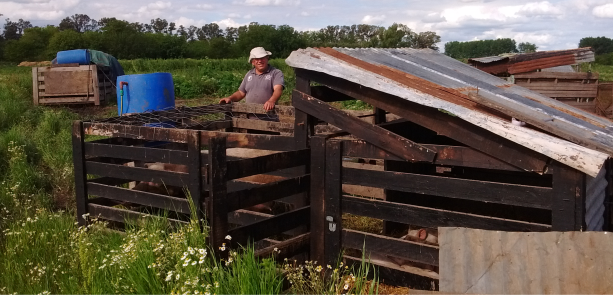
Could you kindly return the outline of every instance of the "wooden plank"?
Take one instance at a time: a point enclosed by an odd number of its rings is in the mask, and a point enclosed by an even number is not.
[[[119,137],[155,141],[168,141],[178,143],[187,143],[187,138],[188,130],[181,129],[161,128],[153,127],[135,126],[119,124],[99,123],[84,123],[85,131],[87,135],[94,135],[114,137]]]
[[[295,149],[303,149],[309,147],[309,138],[316,133],[315,132],[314,128],[316,121],[314,117],[304,112],[299,110],[295,110],[294,131],[294,135]],[[310,94],[311,92],[310,80],[305,78],[298,74],[296,76],[296,89],[306,94]],[[295,100],[292,96],[292,105],[295,105]]]
[[[153,218],[162,218],[162,217],[118,208],[109,207],[101,205],[91,203],[87,205],[91,217],[97,217],[108,220],[125,223],[128,220],[136,220],[140,218],[146,217]],[[170,224],[176,227],[184,226],[190,223],[185,221],[175,219],[165,218]]]
[[[57,97],[53,98],[49,97],[43,97],[39,96],[39,104],[60,104],[81,103],[93,103],[93,98],[84,96],[80,97]]]
[[[379,219],[418,226],[435,228],[440,227],[465,227],[490,230],[521,231],[548,231],[552,228],[548,225],[538,224],[512,220],[444,210],[377,200],[369,200],[357,197],[343,196],[342,202],[343,212],[358,215]]]
[[[85,145],[85,155],[91,157],[104,157],[126,159],[151,162],[170,163],[185,165],[191,164],[192,160],[188,157],[188,153],[184,151],[143,147],[126,146],[114,144],[103,144],[87,142]]]
[[[190,209],[189,204],[186,199],[173,197],[164,195],[127,189],[119,187],[89,182],[87,185],[88,193],[91,195],[119,201],[133,203],[183,213],[190,214]]]
[[[128,183],[131,181],[129,180],[116,178],[110,177],[101,177],[97,178],[91,179],[86,182],[91,183],[93,183],[105,185],[110,186],[116,186]]]
[[[308,190],[310,183],[310,176],[302,176],[297,178],[288,179],[272,183],[257,186],[243,190],[231,192],[227,193],[227,205],[228,211],[233,211],[245,208],[297,194]]]
[[[577,231],[587,229],[584,225],[585,221],[585,174],[564,165],[556,161],[551,165],[553,170],[552,227],[552,231]]]
[[[100,88],[98,84],[98,71],[96,65],[90,65],[90,70],[89,72],[91,76],[90,82],[87,84],[91,83],[92,87],[91,87],[93,91],[94,103],[97,106],[101,105],[100,104],[101,99]]]
[[[515,79],[520,79],[525,78],[523,79],[536,78],[545,78],[556,79],[554,78],[563,79],[599,79],[599,74],[594,72],[587,73],[577,72],[533,72],[531,73],[523,73],[514,75]]]
[[[499,183],[483,181],[435,176],[387,171],[373,171],[349,168],[343,168],[343,183],[384,188],[390,190],[463,199],[470,200],[510,205],[546,209],[551,209],[552,203],[552,189],[532,186]]]
[[[226,132],[201,131],[201,135],[202,141],[207,140],[210,138],[223,137],[227,137],[227,147],[230,148],[240,147],[245,148],[250,148],[266,150],[281,151],[286,151],[295,150],[295,144],[294,137],[277,135],[253,134]]]
[[[248,241],[256,242],[264,238],[284,232],[309,223],[310,206],[309,206],[288,212],[251,224],[233,229],[228,233],[232,238],[232,242],[241,245],[247,245]]]
[[[220,249],[224,243],[231,247],[231,241],[225,239],[229,229],[228,222],[227,193],[227,181],[226,177],[227,173],[226,158],[226,137],[210,138],[208,142],[209,152],[208,157],[209,163],[208,167],[209,185],[209,194],[208,213],[210,229],[210,236],[211,246],[215,253],[220,259],[227,258],[227,252]]]
[[[131,167],[120,165],[88,161],[87,161],[85,163],[85,168],[88,174],[99,175],[98,176],[119,178],[140,181],[153,182],[168,185],[181,187],[188,185],[189,181],[188,174],[179,172],[163,171],[137,167]]]
[[[191,131],[188,135],[188,147],[187,158],[191,163],[188,164],[188,169],[189,173],[188,177],[189,179],[188,183],[189,195],[194,206],[196,216],[198,221],[203,221],[205,212],[203,206],[203,188],[204,184],[203,181],[201,160],[202,156],[201,150],[200,131]],[[225,156],[225,147],[223,150]],[[216,151],[213,147],[211,150]]]
[[[439,289],[436,288],[439,278],[438,274],[432,271],[428,271],[415,267],[405,269],[391,263],[382,263],[379,261],[372,261],[368,260],[367,262],[372,264],[371,267],[375,268],[378,282],[386,285],[411,288],[409,292],[417,294],[427,294],[431,292],[436,295],[437,291],[422,291],[425,290]],[[344,255],[343,259],[347,265],[351,265],[355,267],[362,263],[362,259],[346,255]],[[369,279],[371,279],[369,273]]]
[[[266,248],[255,251],[254,256],[261,258],[272,256],[274,256],[276,261],[282,261],[286,258],[290,258],[295,256],[301,253],[307,252],[309,250],[308,246],[310,242],[310,233],[305,233],[273,245]]]
[[[39,92],[38,73],[38,67],[32,67],[32,73],[33,93],[33,104],[36,106],[40,105],[39,104],[39,100],[38,102],[39,96]]]
[[[265,111],[262,104],[246,103],[231,103],[231,111],[234,112],[244,113],[259,114],[268,114],[273,115],[275,114],[279,116],[294,117],[294,107],[290,106],[275,105],[274,109],[270,111]]]
[[[311,175],[310,200],[311,214],[311,220],[310,229],[311,233],[310,254],[310,260],[315,261],[324,261],[324,249],[322,241],[324,240],[324,233],[326,229],[325,212],[325,196],[324,198],[326,174],[325,175],[326,159],[325,145],[326,139],[322,136],[315,136],[311,138],[311,163],[310,167]]]
[[[45,77],[45,96],[55,95],[78,94],[87,94],[92,92],[91,75],[91,71],[51,71],[43,74]]]
[[[294,106],[298,109],[338,127],[364,140],[408,161],[420,161],[433,162],[436,153],[392,132],[386,130],[376,125],[369,124],[342,111],[338,110],[319,100],[308,95],[295,90],[293,96]]]
[[[299,150],[277,153],[251,158],[230,161],[227,163],[228,169],[228,173],[227,178],[228,180],[241,178],[253,175],[265,173],[277,170],[289,168],[309,164],[310,152],[308,149],[303,149]]]
[[[598,84],[586,84],[578,82],[564,82],[566,83],[560,82],[555,83],[553,82],[532,82],[530,83],[525,83],[525,86],[523,85],[524,83],[515,83],[517,85],[528,88],[534,90],[544,90],[565,91],[592,91],[597,89]]]
[[[534,90],[548,97],[555,98],[593,98],[597,97],[597,90],[589,91],[560,91],[540,90]]]
[[[360,250],[364,249],[369,252],[374,252],[385,255],[390,255],[429,265],[438,266],[438,247],[385,236],[368,233],[347,229],[342,229],[342,239],[344,247]]]
[[[326,74],[296,69],[296,73],[327,85],[333,89],[351,96],[400,116],[408,120],[466,145],[519,168],[526,171],[532,171],[542,173],[547,165],[547,157],[511,141],[496,135],[461,119],[427,107],[369,88],[335,77]]]
[[[252,130],[256,130],[276,132],[289,133],[293,133],[294,129],[293,124],[279,122],[259,120],[253,119],[244,119],[234,117],[236,118],[232,118],[233,127],[238,128],[243,128]]]
[[[513,171],[524,171],[498,159],[469,147],[452,146],[425,144],[422,145],[437,152],[437,156],[435,160],[434,164],[441,165],[458,166],[489,169]],[[402,161],[402,159],[387,152],[367,142],[359,140],[358,141],[346,140],[343,144],[343,155],[348,157],[369,158],[398,161]]]
[[[72,72],[89,71],[90,69],[88,65],[81,65],[78,67],[39,67],[37,71],[42,73],[45,72]]]
[[[327,225],[327,229],[324,234],[324,264],[334,265],[341,254],[342,236],[342,212],[341,204],[343,171],[342,168],[342,141],[328,140],[326,143],[326,161],[325,172],[326,178],[324,186],[324,192],[325,198],[324,202],[325,210],[325,216]]]
[[[80,226],[83,226],[87,224],[84,214],[88,213],[88,193],[86,184],[88,169],[86,166],[83,143],[84,143],[84,136],[83,123],[80,121],[73,121],[72,130],[72,137],[73,159],[75,183],[75,192],[77,220]]]

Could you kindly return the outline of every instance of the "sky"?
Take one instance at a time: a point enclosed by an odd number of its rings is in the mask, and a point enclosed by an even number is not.
[[[404,23],[415,32],[434,31],[442,38],[441,50],[445,42],[511,38],[519,42],[528,42],[536,44],[539,50],[551,50],[577,48],[580,38],[604,36],[613,39],[613,0],[557,0],[541,1],[519,0],[340,0],[333,1],[327,0],[200,0],[153,1],[149,0],[111,0],[97,1],[75,0],[0,0],[0,14],[13,20],[21,18],[31,21],[33,25],[43,26],[49,24],[57,25],[62,18],[78,13],[86,14],[92,18],[114,17],[132,22],[149,23],[152,18],[163,18],[185,26],[199,26],[214,22],[224,28],[228,26],[236,27],[254,22],[262,24],[289,25],[300,31],[315,30],[331,25],[373,24],[386,27],[394,23]]]

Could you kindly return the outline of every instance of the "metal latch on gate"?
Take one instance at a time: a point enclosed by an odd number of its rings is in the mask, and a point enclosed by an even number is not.
[[[334,232],[335,232],[336,228],[336,223],[334,223],[334,220],[332,216],[326,216],[326,219],[329,223],[329,231]]]

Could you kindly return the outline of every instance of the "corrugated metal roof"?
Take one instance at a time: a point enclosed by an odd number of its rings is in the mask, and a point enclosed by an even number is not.
[[[470,57],[469,61],[473,61],[481,63],[489,63],[503,60],[507,59],[508,61],[509,57],[507,56],[488,56],[490,57],[471,58]]]
[[[462,119],[581,171],[592,176],[597,175],[607,157],[613,153],[612,122],[608,120],[577,109],[491,75],[432,50],[426,49],[386,49],[309,48],[294,51],[286,61],[292,67],[325,73],[423,105],[444,110],[453,114]],[[529,128],[517,126],[506,120],[474,107],[476,103],[498,110],[565,139],[563,139]]]
[[[606,179],[606,170],[604,166],[596,177],[587,177],[586,181],[585,220],[588,231],[600,231],[603,229],[604,221],[604,214],[605,206],[603,206],[606,194],[606,190],[608,183]]]
[[[594,53],[590,47],[582,48],[563,50],[543,51],[531,53],[473,58],[468,59],[469,64],[491,74],[513,74],[530,72],[539,69],[550,68],[559,66],[580,64],[581,63],[595,61]]]
[[[606,232],[550,232],[536,233],[491,231],[461,228],[439,228],[439,286],[441,293],[456,294],[609,294],[613,289],[613,234]]]

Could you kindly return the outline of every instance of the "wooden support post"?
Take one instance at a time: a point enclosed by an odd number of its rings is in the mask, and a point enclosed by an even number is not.
[[[77,220],[80,226],[83,226],[87,224],[87,220],[83,217],[88,211],[88,196],[86,183],[87,181],[87,173],[85,167],[84,140],[84,130],[82,121],[73,121],[72,136],[73,159],[75,183],[75,191],[77,215]]]
[[[225,239],[228,232],[228,214],[226,198],[227,192],[227,185],[226,138],[224,137],[209,138],[208,170],[209,188],[209,197],[210,199],[208,211],[210,220],[210,237],[211,245],[218,258],[223,259],[227,258],[227,250],[230,246],[230,241]],[[219,250],[225,242],[226,247],[226,251]]]
[[[374,124],[379,124],[387,122],[386,117],[386,111],[382,109],[374,107]]]
[[[204,217],[204,212],[202,196],[203,186],[202,181],[201,148],[200,131],[190,131],[187,138],[188,144],[188,152],[187,154],[189,161],[188,167],[189,171],[189,181],[188,186],[191,199],[196,210],[196,216],[200,222]],[[225,156],[225,149],[224,151],[223,150]]]
[[[342,141],[330,140],[326,142],[326,153],[325,186],[325,199],[324,203],[325,209],[325,217],[324,254],[324,264],[335,265],[340,258],[341,252],[342,218],[341,202],[342,190]]]
[[[553,178],[552,217],[552,231],[574,231],[585,230],[585,187],[586,183],[584,174],[572,168],[566,166],[558,162],[553,162],[552,166],[553,172]]]
[[[324,233],[326,229],[325,217],[324,196],[326,157],[325,137],[321,136],[315,136],[311,138],[311,179],[310,198],[311,218],[310,229],[311,233],[310,246],[310,260],[315,261],[320,265],[324,263],[324,249],[322,241],[324,241]]]
[[[314,130],[315,118],[311,116],[300,110],[296,109],[295,111],[294,132],[294,136],[296,144],[296,149],[303,149],[309,147],[309,137],[314,135]],[[304,78],[300,76],[296,76],[296,89],[306,94],[310,94],[311,92],[310,80]]]
[[[35,67],[32,67],[33,95],[33,104],[36,106],[40,105],[39,104],[39,92],[38,73],[38,67],[34,66]]]

